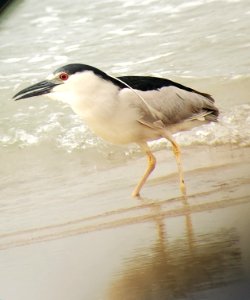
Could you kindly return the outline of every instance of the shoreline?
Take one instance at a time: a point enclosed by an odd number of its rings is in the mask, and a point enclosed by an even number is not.
[[[160,150],[154,153],[158,161],[156,169],[143,188],[141,198],[132,198],[130,195],[134,185],[141,175],[146,165],[146,158],[140,158],[131,160],[122,165],[117,166],[107,170],[98,171],[83,177],[77,176],[70,180],[70,192],[65,185],[60,190],[60,182],[66,174],[62,174],[57,180],[58,185],[54,187],[53,194],[61,198],[52,203],[53,209],[50,208],[51,188],[44,190],[44,195],[35,201],[34,197],[36,193],[29,195],[29,201],[34,201],[39,208],[34,207],[34,211],[29,214],[22,216],[15,214],[15,207],[7,209],[8,217],[12,219],[11,226],[4,226],[11,224],[4,223],[4,217],[1,225],[2,231],[0,238],[0,249],[5,249],[58,239],[90,232],[115,228],[141,222],[150,222],[156,217],[160,209],[160,216],[166,218],[183,215],[189,211],[193,213],[215,209],[229,206],[240,205],[249,201],[250,189],[249,178],[250,148],[246,148],[210,147],[200,147],[183,148],[183,157],[184,173],[188,193],[187,202],[188,206],[183,205],[179,190],[178,177],[174,158],[171,151]],[[40,213],[41,222],[34,219],[33,213]],[[158,206],[158,212],[152,214],[151,209]],[[25,225],[22,218],[30,218],[25,221]],[[16,181],[15,186],[18,191],[18,185]],[[56,212],[60,214],[54,218]],[[66,211],[69,205],[71,210]],[[48,172],[45,167],[44,172]],[[46,177],[50,179],[52,175]],[[195,161],[193,156],[195,152]]]

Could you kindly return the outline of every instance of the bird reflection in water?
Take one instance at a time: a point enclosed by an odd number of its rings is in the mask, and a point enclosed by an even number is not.
[[[155,219],[157,238],[155,244],[150,250],[146,249],[138,249],[137,254],[127,259],[124,268],[115,278],[108,292],[108,299],[115,300],[123,299],[130,300],[135,299],[139,300],[154,299],[180,299],[184,298],[198,299],[202,292],[209,293],[209,291],[237,281],[242,277],[241,254],[238,244],[239,239],[234,229],[226,229],[216,232],[203,235],[196,235],[193,227],[191,211],[186,199],[182,201],[185,212],[183,215],[185,222],[185,234],[183,238],[175,240],[169,240],[167,232],[167,219],[161,213],[161,204],[154,203],[153,209],[158,213]]]

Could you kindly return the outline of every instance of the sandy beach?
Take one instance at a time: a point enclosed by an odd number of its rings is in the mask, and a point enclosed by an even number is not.
[[[133,187],[145,166],[145,158],[135,159],[109,169],[98,171],[83,177],[68,172],[74,162],[65,163],[66,173],[53,167],[54,174],[50,174],[45,166],[34,166],[31,177],[35,178],[37,170],[43,179],[47,176],[46,189],[38,191],[36,185],[27,195],[23,190],[17,203],[10,205],[12,201],[10,191],[6,188],[6,208],[3,204],[1,211],[1,228],[4,229],[0,235],[1,289],[3,299],[42,299],[45,280],[51,285],[46,291],[46,299],[65,299],[69,297],[68,288],[84,295],[84,299],[171,299],[177,295],[185,297],[192,295],[192,299],[200,299],[201,295],[207,295],[207,299],[216,299],[213,295],[220,295],[221,299],[234,299],[235,293],[240,291],[243,299],[248,299],[250,266],[250,239],[248,233],[250,214],[249,148],[240,148],[225,146],[212,147],[198,146],[183,148],[183,161],[188,192],[188,197],[185,202],[179,194],[175,162],[170,151],[162,150],[155,153],[158,160],[157,169],[144,188],[140,199],[135,199],[130,196]],[[21,174],[16,173],[17,181],[13,182],[13,186],[21,191],[27,183],[20,181]],[[27,164],[27,152],[15,167],[17,171],[23,172],[22,164]],[[19,284],[19,293],[17,296],[12,286],[14,278]],[[60,283],[70,277],[74,278],[69,286],[69,282],[63,287]],[[29,208],[29,204],[35,196],[37,201],[35,206]],[[51,182],[51,178],[57,178],[58,186]],[[75,279],[80,273],[84,282]],[[54,186],[52,198],[50,184]],[[90,262],[96,262],[96,267],[91,266]],[[30,281],[34,275],[34,280],[31,286]],[[71,265],[73,259],[75,267]]]

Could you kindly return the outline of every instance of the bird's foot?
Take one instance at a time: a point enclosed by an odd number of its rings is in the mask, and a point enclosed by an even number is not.
[[[138,197],[140,197],[140,193],[136,190],[134,190],[131,195],[132,195],[132,197],[140,198]]]

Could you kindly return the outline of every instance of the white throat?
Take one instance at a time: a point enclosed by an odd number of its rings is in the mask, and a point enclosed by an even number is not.
[[[87,121],[89,121],[89,118],[95,116],[101,119],[106,118],[112,117],[112,112],[117,100],[117,96],[119,92],[119,88],[112,83],[98,76],[91,71],[86,71],[82,73],[77,73],[70,76],[66,82],[55,87],[54,88],[52,93],[48,94],[49,97],[63,102],[69,104],[75,113],[79,115]]]

